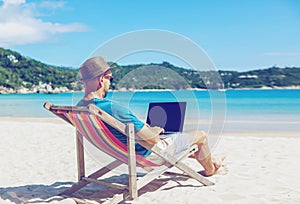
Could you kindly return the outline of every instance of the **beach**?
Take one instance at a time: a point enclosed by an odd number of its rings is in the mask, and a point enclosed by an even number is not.
[[[213,149],[213,154],[227,154],[224,163],[228,170],[227,175],[216,175],[209,178],[216,185],[207,187],[191,179],[168,178],[164,176],[156,180],[145,187],[139,192],[140,196],[131,203],[266,203],[297,203],[300,199],[300,175],[297,170],[300,165],[299,155],[300,137],[299,132],[295,131],[285,132],[274,132],[270,130],[267,135],[260,131],[246,132],[224,132]],[[73,128],[61,120],[56,118],[4,117],[0,117],[1,134],[0,153],[1,162],[0,183],[0,203],[74,203],[78,202],[95,203],[100,203],[112,197],[117,191],[94,184],[90,185],[75,194],[71,198],[56,196],[77,180],[75,145],[75,133]],[[86,157],[86,173],[91,172],[99,167],[99,161],[87,152]],[[122,169],[107,175],[107,179],[127,182]],[[192,159],[188,159],[184,162],[198,171],[202,170],[201,166]],[[103,154],[99,152],[99,157]],[[226,125],[230,125],[229,121]]]

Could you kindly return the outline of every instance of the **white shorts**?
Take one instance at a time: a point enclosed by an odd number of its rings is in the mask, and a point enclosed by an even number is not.
[[[175,155],[184,151],[188,149],[194,142],[196,138],[196,135],[189,134],[185,133],[173,133],[175,134],[166,135],[162,135],[161,138],[156,145],[158,147],[164,152],[166,152],[171,155]],[[165,161],[163,159],[154,153],[152,153],[146,158],[148,159],[152,162],[156,164],[161,164]]]

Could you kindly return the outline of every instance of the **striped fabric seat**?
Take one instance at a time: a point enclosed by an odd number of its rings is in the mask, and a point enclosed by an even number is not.
[[[105,123],[98,117],[88,112],[77,111],[71,110],[73,111],[63,110],[53,110],[51,111],[57,115],[60,115],[60,117],[68,120],[77,130],[81,135],[96,147],[102,151],[115,158],[125,163],[129,162],[128,161],[128,157],[127,146],[115,137],[110,131],[107,127]],[[141,167],[150,166],[158,166],[144,157],[136,153],[137,166]]]

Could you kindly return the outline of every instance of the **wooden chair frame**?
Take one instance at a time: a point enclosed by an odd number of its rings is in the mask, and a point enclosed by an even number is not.
[[[56,106],[46,101],[44,108],[53,113],[67,122],[73,125],[68,119],[62,115],[58,114],[59,111],[72,111],[87,112],[98,117],[107,124],[113,127],[122,133],[127,136],[128,152],[128,175],[129,183],[128,185],[113,183],[108,183],[98,179],[115,168],[124,163],[117,159],[88,176],[85,175],[85,165],[83,140],[83,136],[77,130],[76,138],[77,158],[78,182],[60,194],[69,196],[90,183],[95,183],[115,188],[122,189],[124,193],[115,195],[112,199],[107,202],[112,203],[118,203],[125,199],[134,199],[138,197],[138,190],[140,189],[161,175],[164,174],[187,177],[195,179],[206,186],[214,185],[215,184],[192,169],[181,161],[183,159],[194,153],[198,150],[197,145],[192,145],[189,150],[178,157],[173,156],[164,152],[156,146],[151,145],[142,140],[137,140],[137,142],[163,159],[166,162],[161,166],[153,168],[148,166],[142,167],[149,172],[145,175],[137,180],[135,149],[135,136],[133,124],[129,124],[125,125],[99,108],[92,104],[86,107],[80,106]],[[181,170],[184,174],[180,174],[167,172],[171,167],[176,167]]]

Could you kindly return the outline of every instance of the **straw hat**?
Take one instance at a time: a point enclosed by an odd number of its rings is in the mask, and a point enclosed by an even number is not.
[[[104,58],[100,56],[98,56],[90,58],[83,63],[80,68],[81,78],[78,80],[83,81],[93,79],[103,74],[108,70],[111,68],[104,59]]]

